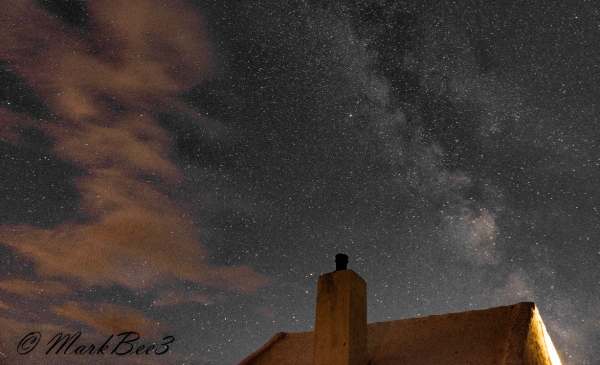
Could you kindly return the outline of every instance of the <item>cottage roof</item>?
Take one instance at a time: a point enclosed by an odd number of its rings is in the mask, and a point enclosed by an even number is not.
[[[467,364],[480,365],[493,364],[497,365],[520,364],[543,365],[560,365],[560,360],[549,337],[535,304],[530,302],[523,302],[518,304],[487,309],[383,322],[372,323],[368,325],[368,353],[370,365],[410,364],[415,365],[446,365]],[[240,365],[265,365],[269,364],[288,365],[311,365],[313,350],[313,331],[296,333],[278,333],[259,349],[242,361]]]

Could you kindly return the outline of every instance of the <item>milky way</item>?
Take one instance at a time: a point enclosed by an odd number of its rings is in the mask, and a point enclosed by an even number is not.
[[[92,337],[135,328],[150,337],[169,333],[177,338],[168,362],[198,364],[231,364],[253,351],[277,332],[309,330],[313,325],[316,280],[320,273],[333,270],[333,257],[338,251],[350,255],[350,267],[367,280],[369,322],[535,301],[565,364],[592,364],[600,355],[600,269],[600,160],[598,99],[600,95],[600,8],[594,2],[494,4],[483,1],[349,1],[325,4],[317,1],[220,2],[139,0],[74,2],[20,0],[4,6],[0,20],[0,182],[0,325],[0,356],[11,356],[12,345],[28,330],[52,331],[82,328]]]

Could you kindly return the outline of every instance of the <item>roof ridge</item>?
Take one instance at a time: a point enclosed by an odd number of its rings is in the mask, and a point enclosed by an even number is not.
[[[440,313],[430,314],[425,316],[413,317],[401,318],[392,320],[371,322],[367,325],[372,325],[390,323],[401,321],[414,320],[418,320],[430,318],[435,317],[444,317],[456,315],[461,315],[469,313],[483,312],[491,310],[495,310],[503,308],[515,307],[519,307],[523,306],[536,308],[535,302],[525,301],[507,305],[490,307],[486,308],[478,309],[474,309],[466,311],[461,311],[444,313]],[[311,330],[306,332],[312,332]]]
[[[372,355],[379,352],[374,350],[374,345],[379,341],[379,346],[384,346],[383,342],[376,340],[383,332],[390,331],[399,326],[408,326],[407,328],[419,327],[421,323],[429,323],[430,327],[438,321],[444,328],[458,319],[458,323],[467,323],[475,318],[496,318],[503,317],[504,319],[494,327],[496,332],[496,345],[496,357],[499,365],[518,364],[525,354],[527,344],[523,342],[527,338],[534,314],[537,307],[534,302],[519,302],[514,304],[458,312],[434,314],[426,316],[368,323],[369,335],[373,334],[374,341],[370,344],[369,353]],[[314,328],[308,331],[294,332],[278,332],[259,348],[241,361],[238,365],[249,365],[263,363],[260,360],[264,354],[280,351],[287,346],[300,340],[306,346],[314,333]],[[303,362],[292,362],[300,364],[309,364],[304,357],[309,355],[303,353]],[[281,359],[277,356],[278,360],[281,364]],[[271,364],[270,360],[265,364]],[[296,349],[297,352],[303,349]]]

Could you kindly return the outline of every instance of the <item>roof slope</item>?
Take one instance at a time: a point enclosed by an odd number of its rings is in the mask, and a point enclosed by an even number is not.
[[[368,346],[370,365],[408,364],[413,365],[515,365],[519,364],[536,365],[559,365],[560,361],[548,336],[534,303],[525,302],[509,306],[488,309],[368,324]],[[299,333],[278,333],[262,347],[242,361],[239,365],[265,365],[269,364],[292,365],[312,365],[313,332],[301,332]]]

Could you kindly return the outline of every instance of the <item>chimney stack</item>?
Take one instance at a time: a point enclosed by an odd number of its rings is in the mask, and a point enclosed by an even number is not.
[[[313,365],[366,365],[368,360],[367,351],[366,286],[365,282],[357,273],[347,269],[348,256],[344,254],[336,254],[336,271],[321,275],[318,282],[318,286],[314,340]]]

